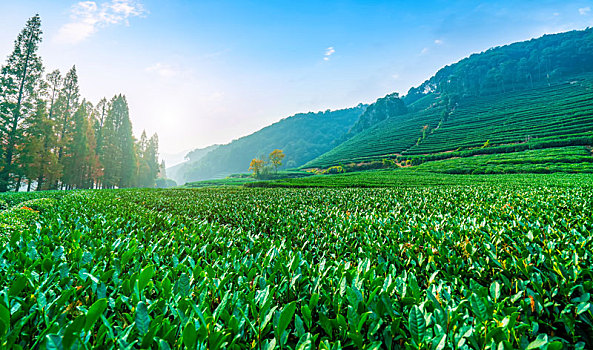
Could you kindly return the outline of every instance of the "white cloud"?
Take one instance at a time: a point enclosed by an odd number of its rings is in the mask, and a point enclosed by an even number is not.
[[[580,15],[587,15],[591,10],[591,8],[587,6],[588,7],[579,8],[578,11]]]
[[[65,24],[60,28],[56,37],[57,41],[62,43],[75,44],[84,40],[96,32],[101,28],[111,25],[123,23],[129,26],[129,18],[142,16],[147,12],[139,1],[133,0],[112,0],[99,3],[95,1],[80,1],[72,6],[70,17],[71,21]]]
[[[421,51],[420,54],[423,55],[427,54],[429,52],[429,48],[428,47],[424,47]]]
[[[180,71],[170,65],[158,62],[153,65],[146,68],[145,71],[149,72],[153,72],[164,78],[171,78],[179,75]]]
[[[437,45],[442,45],[443,43],[443,41],[439,39],[435,39],[437,40],[434,40],[434,43]]]
[[[394,80],[398,80],[400,79],[400,75],[397,73],[393,74],[392,73],[392,77]]]
[[[335,54],[335,49],[332,47],[328,47],[325,52],[323,60],[325,61],[329,61],[330,57],[334,52]]]

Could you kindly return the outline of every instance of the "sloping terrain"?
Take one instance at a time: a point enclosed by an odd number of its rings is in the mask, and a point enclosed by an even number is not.
[[[422,137],[426,125],[433,128],[437,126],[444,110],[442,107],[435,107],[420,111],[392,117],[356,135],[335,148],[303,166],[303,168],[324,167],[346,163],[371,160],[381,158],[394,157],[407,149]]]
[[[593,74],[578,77],[553,85],[525,91],[477,98],[464,99],[441,127],[432,131],[423,141],[407,150],[406,154],[421,154],[448,151],[459,148],[481,147],[486,142],[493,144],[519,143],[541,138],[561,138],[591,134],[593,130]]]
[[[433,160],[437,154],[439,159],[494,153],[505,153],[519,151],[526,149],[576,145],[591,145],[593,138],[593,74],[584,74],[564,81],[533,89],[481,97],[470,97],[461,100],[451,112],[446,113],[446,106],[437,104],[420,111],[392,117],[359,134],[327,153],[308,163],[303,167],[320,168],[349,163],[389,158]],[[523,145],[518,147],[508,147],[511,145]],[[461,153],[465,149],[473,152]]]
[[[216,144],[202,148],[198,148],[188,152],[185,156],[186,161],[182,163],[172,166],[166,169],[167,177],[176,181],[176,183],[181,184],[185,183],[185,178],[184,173],[188,164],[198,161],[211,151],[219,147],[220,145]]]
[[[275,149],[280,149],[285,153],[284,165],[289,168],[300,166],[333,148],[358,120],[368,106],[361,104],[355,107],[341,110],[298,114],[281,120],[254,133],[220,146],[206,155],[198,161],[186,163],[178,173],[184,179],[179,184],[186,182],[225,177],[233,173],[247,172],[251,159],[258,157],[265,157]]]
[[[455,159],[482,154],[521,152],[532,149],[571,146],[592,146],[593,136],[593,28],[551,35],[491,49],[464,59],[452,65],[444,67],[418,87],[412,88],[402,99],[407,105],[407,114],[393,113],[386,118],[376,119],[377,123],[369,126],[330,151],[307,163],[301,168],[325,168],[348,165],[348,170],[379,160],[390,159],[401,165],[409,166],[449,158]],[[560,169],[576,169],[572,166]]]

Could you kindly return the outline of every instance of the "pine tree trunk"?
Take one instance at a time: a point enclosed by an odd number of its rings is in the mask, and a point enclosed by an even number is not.
[[[37,180],[37,184],[36,191],[40,191],[42,190],[43,180],[43,176],[44,175],[40,174]]]
[[[21,176],[19,176],[17,181],[16,183],[15,192],[19,192],[21,184]]]

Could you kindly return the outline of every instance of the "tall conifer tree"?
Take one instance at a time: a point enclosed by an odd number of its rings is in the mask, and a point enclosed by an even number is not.
[[[35,91],[40,82],[43,69],[41,58],[37,55],[38,47],[42,39],[41,23],[39,15],[35,15],[27,21],[26,25],[16,39],[14,50],[1,70],[1,77],[0,86],[2,86],[0,102],[0,132],[2,139],[2,161],[0,175],[0,192],[7,191],[15,168],[14,161],[17,146],[21,141],[23,134],[21,125],[23,120],[34,113]]]
[[[96,179],[98,164],[98,159],[95,152],[95,141],[93,128],[91,126],[90,120],[93,110],[92,105],[88,102],[83,100],[73,117],[73,127],[72,136],[69,140],[68,144],[64,147],[64,153],[63,157],[64,165],[64,181],[69,188],[92,188]]]

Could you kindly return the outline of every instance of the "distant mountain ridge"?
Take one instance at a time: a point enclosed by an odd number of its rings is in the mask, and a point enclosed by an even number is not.
[[[183,162],[167,168],[167,177],[173,179],[179,184],[183,184],[185,180],[184,179],[184,170],[187,164],[187,163],[196,162],[198,161],[211,151],[214,150],[220,146],[219,144],[215,144],[202,148],[198,148],[188,152],[185,156],[185,162]]]
[[[188,182],[224,177],[234,173],[247,173],[251,159],[258,157],[265,157],[275,149],[282,149],[286,157],[284,161],[284,168],[291,168],[298,167],[328,151],[342,141],[342,137],[349,131],[366,109],[368,105],[360,104],[355,107],[333,111],[301,113],[285,118],[256,132],[215,148],[204,154],[200,150],[201,157],[197,158],[193,156],[195,151],[188,153],[189,160],[174,169],[169,168],[167,174],[181,184]],[[169,174],[173,170],[175,178]]]

